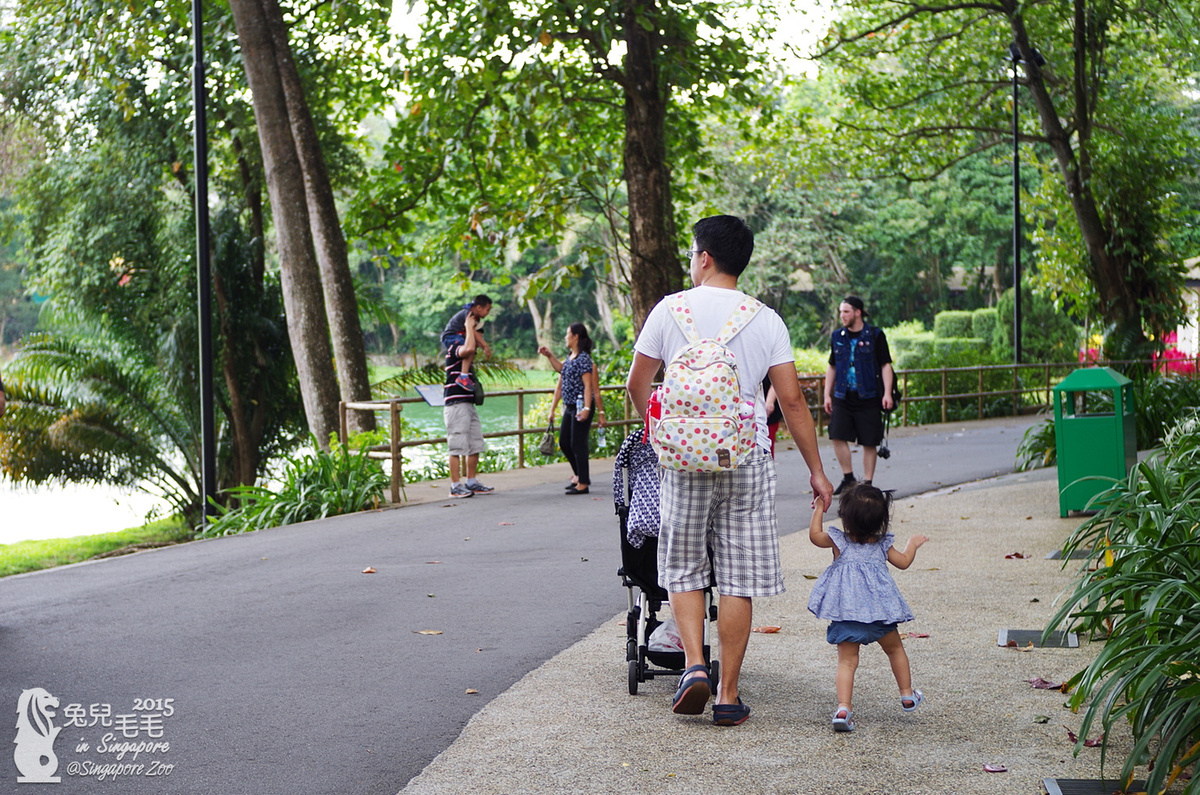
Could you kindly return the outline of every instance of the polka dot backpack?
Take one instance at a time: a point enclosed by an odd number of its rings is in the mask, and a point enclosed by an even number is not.
[[[742,400],[735,355],[726,346],[751,320],[764,305],[749,297],[736,308],[716,338],[701,340],[685,293],[676,293],[666,298],[671,315],[689,341],[666,366],[663,381],[657,392],[659,414],[649,434],[660,464],[667,469],[701,472],[716,472],[734,469],[755,444],[755,406]]]

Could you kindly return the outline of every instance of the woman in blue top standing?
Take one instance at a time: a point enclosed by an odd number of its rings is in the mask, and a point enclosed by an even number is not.
[[[571,352],[565,361],[558,360],[546,345],[539,347],[539,353],[547,357],[555,371],[560,373],[550,413],[553,417],[561,398],[564,408],[559,437],[560,448],[571,466],[574,474],[566,490],[567,495],[588,494],[590,484],[589,461],[589,433],[594,415],[598,414],[601,428],[605,424],[603,406],[599,393],[598,375],[590,354],[593,348],[593,343],[584,324],[575,322],[569,326],[565,341]]]
[[[891,495],[871,485],[859,484],[849,487],[842,495],[838,513],[844,528],[823,528],[823,507],[818,503],[810,523],[809,538],[819,548],[833,548],[834,561],[822,574],[815,584],[807,608],[819,618],[828,620],[827,641],[838,646],[836,685],[838,704],[832,719],[833,730],[841,732],[853,731],[852,694],[861,645],[877,642],[886,654],[899,689],[902,709],[906,712],[914,711],[925,700],[921,691],[913,689],[909,661],[896,625],[913,619],[913,615],[887,568],[888,563],[902,570],[911,566],[918,548],[928,540],[924,535],[913,535],[902,552],[893,546],[894,536],[890,533]]]

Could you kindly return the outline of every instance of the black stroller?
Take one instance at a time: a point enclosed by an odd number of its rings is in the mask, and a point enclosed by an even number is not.
[[[644,431],[639,429],[625,438],[617,454],[613,482],[614,501],[619,522],[622,565],[617,572],[628,595],[626,655],[629,693],[636,696],[639,683],[661,676],[681,676],[684,670],[685,658],[683,651],[650,648],[651,633],[663,623],[656,616],[670,596],[658,583],[657,556],[659,474],[657,458],[649,442],[644,439]],[[710,625],[718,617],[710,586],[704,590],[706,607],[703,653],[710,670],[711,687],[715,688],[719,680],[719,662],[711,660]]]

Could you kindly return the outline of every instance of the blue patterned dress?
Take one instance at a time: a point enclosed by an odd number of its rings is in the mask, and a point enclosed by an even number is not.
[[[888,533],[878,543],[862,544],[851,542],[839,528],[829,527],[827,531],[839,551],[838,557],[819,577],[809,598],[808,609],[819,618],[831,621],[846,621],[893,624],[913,620],[913,614],[900,592],[888,569],[887,554],[894,542],[894,534]]]

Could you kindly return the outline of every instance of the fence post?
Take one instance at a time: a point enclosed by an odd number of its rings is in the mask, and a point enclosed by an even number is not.
[[[908,389],[909,386],[908,373],[904,371],[903,376],[903,395],[901,401],[903,405],[902,414],[902,425],[907,426],[907,421],[908,403],[903,396],[909,394]]]
[[[389,403],[391,424],[390,435],[391,476],[391,496],[393,504],[399,503],[400,494],[399,489],[402,478],[402,459],[399,446],[401,431],[400,417],[401,405],[393,398]]]
[[[522,432],[517,436],[518,456],[518,468],[523,469],[525,465],[524,450],[525,436]],[[522,392],[517,395],[518,401],[518,431],[524,430],[523,420],[524,416],[524,393]]]
[[[978,397],[978,419],[982,420],[984,415],[983,410],[983,385],[984,387],[983,371],[982,366],[978,371],[978,386],[977,391],[980,393]]]
[[[1014,364],[1013,367],[1013,416],[1019,416],[1019,372],[1018,365]]]
[[[946,397],[948,389],[947,380],[947,373],[945,368],[943,368],[941,374],[941,423],[947,423],[947,399]]]
[[[339,424],[340,440],[343,445],[348,445],[348,434],[347,409],[345,401],[339,401]]]

